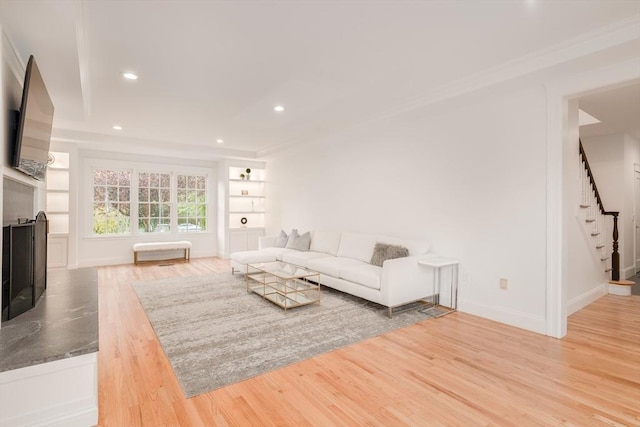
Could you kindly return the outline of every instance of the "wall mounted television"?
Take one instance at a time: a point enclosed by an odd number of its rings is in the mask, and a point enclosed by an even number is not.
[[[18,170],[38,180],[45,180],[54,111],[54,107],[40,72],[33,55],[28,60],[25,76],[20,110],[15,113],[17,117],[16,121],[14,149],[12,159],[12,166]]]

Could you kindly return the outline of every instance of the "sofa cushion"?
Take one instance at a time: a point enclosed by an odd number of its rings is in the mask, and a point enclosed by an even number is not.
[[[268,247],[263,249],[259,252],[263,252],[271,254],[275,256],[277,260],[282,261],[282,257],[284,253],[290,252],[293,250],[291,249],[275,247]]]
[[[341,258],[329,256],[327,257],[312,259],[308,260],[307,264],[307,268],[328,275],[339,278],[341,269],[353,266],[363,265],[363,262],[350,258]]]
[[[312,238],[310,248],[311,251],[324,253],[329,254],[336,256],[339,248],[341,237],[341,232],[321,231],[315,231]]]
[[[384,243],[379,242],[375,244],[373,254],[370,263],[371,265],[382,267],[384,261],[388,259],[393,259],[398,258],[405,257],[409,256],[409,252],[407,248],[403,246]]]
[[[260,263],[267,262],[271,262],[276,260],[276,255],[263,250],[259,251],[245,251],[235,252],[230,255],[231,260],[243,265],[248,264]]]
[[[340,278],[374,289],[380,289],[381,278],[382,274],[382,268],[374,265],[364,264],[361,265],[345,267],[340,269]]]
[[[368,263],[371,259],[373,253],[373,249],[376,242],[376,236],[372,235],[360,234],[347,232],[343,232],[341,237],[339,249],[337,255],[339,257],[343,257],[355,259]]]
[[[300,266],[307,267],[308,260],[320,258],[330,257],[330,255],[323,253],[310,251],[308,252],[304,252],[292,250],[292,251],[287,252],[282,255],[282,261],[288,263],[294,264]]]

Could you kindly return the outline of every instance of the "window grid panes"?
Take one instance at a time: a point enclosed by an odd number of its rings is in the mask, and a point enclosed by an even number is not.
[[[93,218],[92,225],[93,233],[97,235],[122,234],[129,234],[131,230],[130,213],[130,201],[131,171],[127,170],[99,169],[93,169]]]
[[[171,173],[142,172],[138,174],[138,228],[141,233],[156,232],[170,232],[171,216]]]
[[[191,232],[206,231],[207,205],[207,193],[206,184],[207,178],[203,175],[177,175],[177,214],[178,232]]]

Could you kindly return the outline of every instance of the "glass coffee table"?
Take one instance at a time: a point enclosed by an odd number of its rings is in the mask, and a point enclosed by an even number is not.
[[[253,292],[279,306],[285,310],[296,307],[320,302],[320,294],[319,273],[308,269],[284,262],[270,262],[247,265],[246,280],[247,292]]]

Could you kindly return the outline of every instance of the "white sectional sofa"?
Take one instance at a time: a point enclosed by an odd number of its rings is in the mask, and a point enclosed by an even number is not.
[[[309,251],[275,246],[278,236],[261,237],[259,241],[259,250],[238,252],[231,254],[232,271],[246,272],[246,264],[276,261],[281,261],[301,266],[319,272],[321,284],[388,307],[391,317],[393,308],[431,296],[433,292],[434,270],[418,263],[418,259],[437,255],[429,252],[430,245],[427,241],[404,240],[391,237],[347,232],[316,231],[312,233]],[[376,243],[382,243],[400,246],[408,249],[408,256],[385,260],[381,267],[370,264]]]

